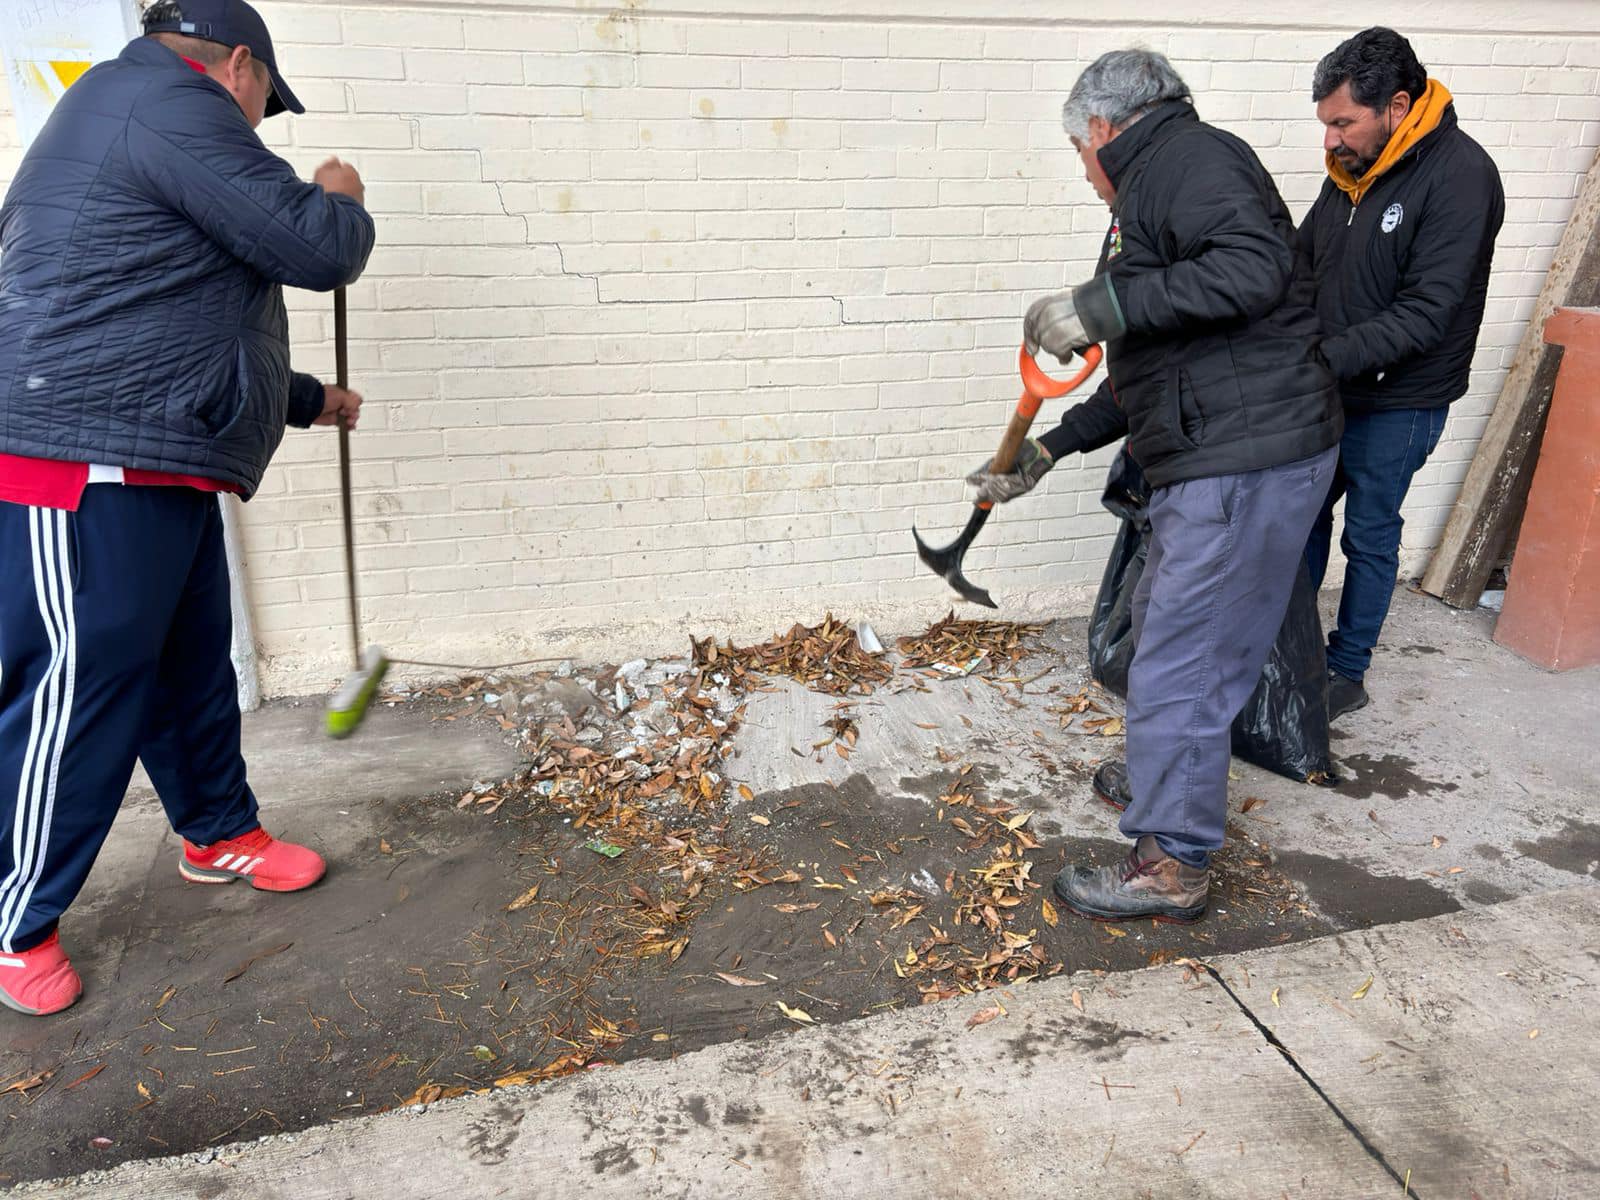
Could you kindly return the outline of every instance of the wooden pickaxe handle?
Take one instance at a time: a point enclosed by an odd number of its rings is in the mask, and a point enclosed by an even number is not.
[[[1044,399],[1060,397],[1075,389],[1100,365],[1103,355],[1101,348],[1096,344],[1083,352],[1084,365],[1078,373],[1066,380],[1056,380],[1045,374],[1024,345],[1019,353],[1019,371],[1023,381],[1024,389],[989,468],[991,474],[1003,474],[1011,469]]]

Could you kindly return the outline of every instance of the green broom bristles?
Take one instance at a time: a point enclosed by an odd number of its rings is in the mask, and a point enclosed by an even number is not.
[[[378,646],[369,646],[363,655],[361,668],[347,676],[339,688],[329,700],[326,715],[326,731],[331,738],[340,739],[350,736],[358,728],[376,695],[390,664]]]

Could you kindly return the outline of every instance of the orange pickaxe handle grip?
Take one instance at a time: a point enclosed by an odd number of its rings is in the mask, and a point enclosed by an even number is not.
[[[1010,470],[1040,408],[1043,399],[1064,396],[1079,386],[1099,367],[1103,357],[1102,349],[1096,344],[1083,352],[1083,367],[1068,380],[1057,380],[1045,374],[1024,345],[1019,352],[1019,370],[1022,377],[1024,389],[989,469],[993,473],[1002,474]]]

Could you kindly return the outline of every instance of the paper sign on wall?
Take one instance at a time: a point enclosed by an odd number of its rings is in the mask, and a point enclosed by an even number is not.
[[[0,55],[4,61],[12,104],[17,117],[24,145],[30,144],[58,99],[94,63],[115,57],[138,31],[138,14],[134,0],[0,0]]]

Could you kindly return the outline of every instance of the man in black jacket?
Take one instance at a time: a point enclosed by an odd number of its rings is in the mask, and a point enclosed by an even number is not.
[[[1024,341],[1063,359],[1097,341],[1108,342],[1108,379],[1089,401],[1068,411],[1059,427],[1028,443],[1017,467],[1007,474],[973,473],[981,500],[1006,501],[1029,490],[1061,455],[1093,449],[1124,437],[1151,484],[1152,545],[1134,603],[1135,654],[1128,679],[1127,764],[1109,763],[1096,777],[1096,792],[1124,812],[1120,829],[1136,843],[1124,863],[1095,869],[1068,867],[1055,880],[1056,893],[1077,913],[1100,919],[1197,920],[1206,910],[1210,854],[1224,843],[1231,722],[1252,692],[1283,619],[1308,533],[1332,478],[1342,425],[1334,379],[1315,352],[1319,332],[1308,275],[1297,264],[1292,221],[1267,172],[1244,142],[1198,121],[1187,87],[1163,56],[1139,49],[1102,55],[1077,81],[1063,109],[1064,123],[1092,185],[1112,209],[1112,222],[1093,281],[1034,303],[1025,318]]]
[[[1339,469],[1306,551],[1314,582],[1320,586],[1328,564],[1334,503],[1345,498],[1343,549],[1347,564],[1337,626],[1329,637],[1330,713],[1336,717],[1368,703],[1363,680],[1389,607],[1399,568],[1402,504],[1413,477],[1439,442],[1449,404],[1464,394],[1484,308],[1494,241],[1504,216],[1504,197],[1496,166],[1484,150],[1459,127],[1450,94],[1438,80],[1430,80],[1405,37],[1379,26],[1352,37],[1324,58],[1315,72],[1312,95],[1324,128],[1328,179],[1299,231],[1300,247],[1310,256],[1317,285],[1317,306],[1326,334],[1322,354],[1340,381],[1346,417]]]

